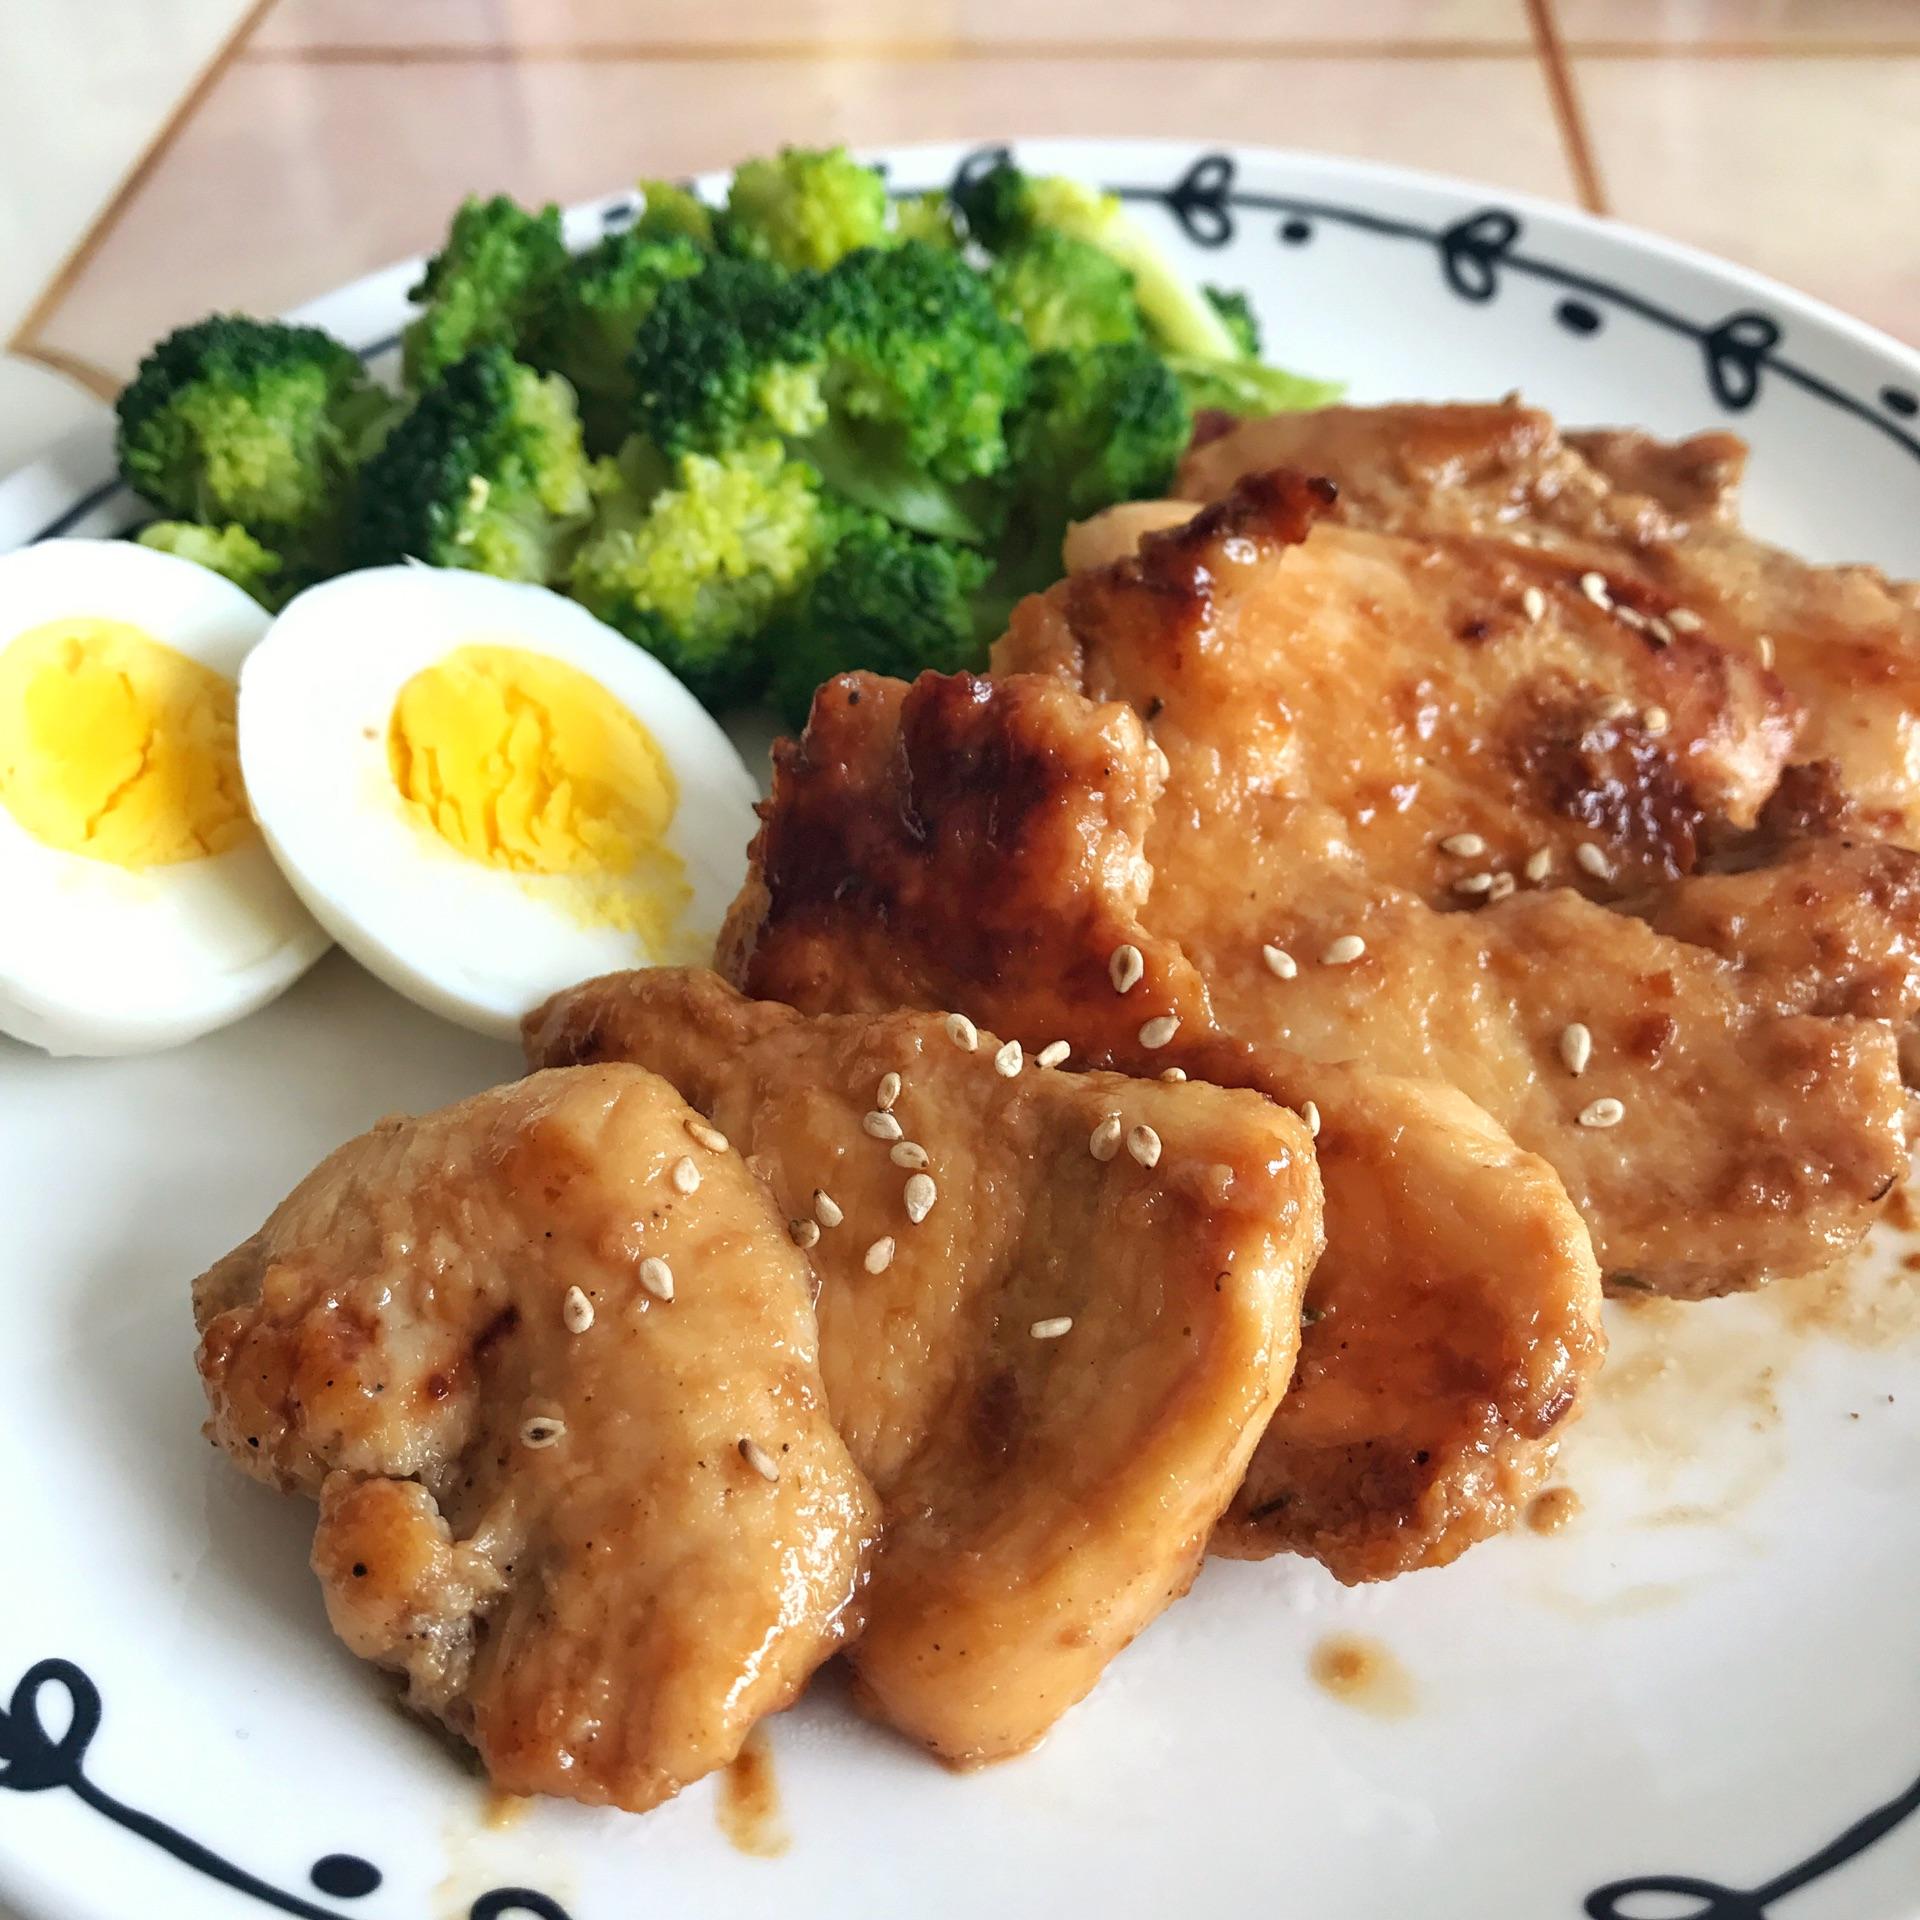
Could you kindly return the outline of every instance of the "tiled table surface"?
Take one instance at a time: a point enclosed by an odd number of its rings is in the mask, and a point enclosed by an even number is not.
[[[433,241],[455,201],[472,188],[567,200],[599,193],[637,174],[693,171],[787,139],[869,142],[1023,132],[1160,133],[1326,149],[1466,174],[1591,207],[1699,243],[1808,289],[1911,341],[1919,340],[1920,0],[1271,0],[730,0],[269,0],[14,0],[0,7],[0,291],[0,468],[17,461],[116,387],[155,335],[214,306],[274,311]]]

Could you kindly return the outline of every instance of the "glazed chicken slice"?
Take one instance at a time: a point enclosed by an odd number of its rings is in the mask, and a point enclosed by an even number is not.
[[[1738,658],[1770,665],[1807,717],[1795,750],[1800,760],[1833,763],[1871,832],[1920,847],[1920,589],[1863,566],[1818,567],[1745,534],[1738,522],[1738,493],[1747,451],[1735,436],[1713,432],[1671,445],[1630,430],[1561,435],[1545,412],[1510,403],[1333,408],[1250,423],[1189,453],[1179,491],[1205,502],[1221,498],[1246,474],[1285,467],[1331,478],[1340,487],[1339,518],[1356,527],[1420,536],[1478,535],[1523,548],[1569,583],[1591,570],[1606,581],[1610,600],[1638,614],[1662,616],[1671,631],[1700,631]]]
[[[312,1558],[335,1630],[358,1655],[406,1676],[408,1702],[473,1743],[496,1786],[644,1810],[734,1757],[757,1719],[784,1707],[844,1637],[877,1521],[872,1493],[827,1417],[806,1265],[758,1184],[664,1081],[631,1066],[538,1075],[417,1120],[388,1120],[323,1161],[253,1236],[195,1283],[199,1367],[212,1409],[208,1435],[257,1480],[321,1500]]]
[[[533,1062],[634,1061],[665,1077],[748,1154],[815,1263],[823,1372],[835,1421],[882,1499],[886,1528],[866,1598],[867,1629],[849,1655],[868,1707],[947,1761],[965,1766],[1022,1751],[1089,1690],[1112,1657],[1186,1587],[1292,1372],[1304,1281],[1319,1246],[1320,1199],[1307,1130],[1293,1115],[1250,1093],[1013,1064],[998,1039],[919,1013],[817,1019],[740,996],[712,973],[653,970],[596,980],[562,994],[527,1022]]]
[[[1064,1038],[1081,1061],[1158,1074],[1173,1065],[1215,1084],[1250,1087],[1317,1120],[1328,1246],[1312,1276],[1296,1379],[1267,1432],[1218,1539],[1228,1552],[1309,1552],[1348,1582],[1439,1564],[1509,1524],[1548,1470],[1560,1432],[1602,1359],[1597,1278],[1585,1232],[1554,1175],[1454,1089],[1237,1042],[1219,1032],[1205,983],[1178,947],[1143,924],[1156,883],[1142,852],[1159,780],[1139,718],[1043,678],[922,677],[915,685],[851,674],[820,689],[805,737],[780,744],[749,881],[722,935],[722,966],[749,991],[808,1009],[955,1008],[1036,1050]]]
[[[1096,700],[1122,700],[1151,721],[1169,770],[1145,844],[1157,878],[1144,918],[1182,950],[1207,983],[1218,1022],[1240,1036],[1456,1086],[1554,1166],[1586,1220],[1604,1273],[1673,1295],[1706,1295],[1826,1263],[1860,1238],[1906,1161],[1897,1038],[1881,1021],[1783,1013],[1782,992],[1722,956],[1741,936],[1696,944],[1677,936],[1705,837],[1754,830],[1791,742],[1793,719],[1768,674],[1697,636],[1641,633],[1585,593],[1554,588],[1533,554],[1464,535],[1411,540],[1313,520],[1328,496],[1314,481],[1258,474],[1184,526],[1145,537],[1134,559],[1082,574],[1020,607],[994,658],[1001,671],[1052,671]],[[1887,847],[1884,897],[1855,916],[1898,945],[1920,935],[1920,857]],[[1811,842],[1780,893],[1826,890],[1829,925],[1859,858]],[[1656,890],[1649,920],[1611,909],[1626,887]]]

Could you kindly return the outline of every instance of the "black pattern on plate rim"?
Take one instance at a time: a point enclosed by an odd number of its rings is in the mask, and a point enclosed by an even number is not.
[[[1625,288],[1520,251],[1523,221],[1509,210],[1493,204],[1437,227],[1331,201],[1241,190],[1236,186],[1237,162],[1228,152],[1203,153],[1170,185],[1115,184],[1105,189],[1124,200],[1164,205],[1195,245],[1214,250],[1232,242],[1237,213],[1281,215],[1275,236],[1288,247],[1307,244],[1318,221],[1434,248],[1448,286],[1462,299],[1481,305],[1497,297],[1502,273],[1517,274],[1563,288],[1576,297],[1559,302],[1554,317],[1568,330],[1586,337],[1600,330],[1602,306],[1611,306],[1699,344],[1710,393],[1723,410],[1736,413],[1750,407],[1759,395],[1763,375],[1773,375],[1865,423],[1920,459],[1920,438],[1899,423],[1920,416],[1920,395],[1895,383],[1882,386],[1873,401],[1861,400],[1777,352],[1784,333],[1776,318],[1758,309],[1743,309],[1706,324]],[[26,544],[62,536],[124,490],[117,479],[97,486],[44,526]],[[956,187],[1012,156],[1007,146],[987,146],[970,151],[954,172]],[[601,206],[600,225],[609,232],[631,223],[639,202],[625,194]],[[397,345],[397,334],[356,349],[369,361]]]
[[[101,1788],[86,1773],[86,1756],[104,1716],[101,1695],[90,1677],[75,1663],[56,1658],[39,1661],[18,1682],[0,1719],[0,1790],[29,1794],[65,1789],[96,1813],[207,1878],[296,1920],[351,1920],[366,1909],[319,1905],[304,1896],[275,1886],[151,1814],[129,1806]],[[361,1900],[379,1890],[384,1876],[374,1864],[354,1854],[330,1853],[315,1862],[308,1875],[315,1890],[335,1900]],[[471,1904],[467,1920],[571,1920],[565,1909],[549,1896],[529,1888],[503,1887],[484,1893]],[[41,1715],[41,1696],[50,1688],[65,1693],[68,1709],[65,1729],[55,1736]]]

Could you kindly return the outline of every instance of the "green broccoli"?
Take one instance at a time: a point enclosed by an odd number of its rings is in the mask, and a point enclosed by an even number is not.
[[[1298,375],[1251,360],[1226,361],[1170,354],[1166,360],[1193,410],[1219,410],[1244,418],[1319,407],[1337,401],[1345,389],[1342,384]]]
[[[632,478],[651,458],[644,447],[623,458],[624,480],[608,461],[597,472],[601,493],[594,526],[573,557],[568,589],[588,610],[660,658],[710,709],[751,701],[764,691],[768,667],[762,636],[771,619],[797,594],[824,558],[832,538],[833,518],[810,467],[789,459],[778,440],[766,440],[714,457],[686,451],[672,460],[666,487],[652,492]]]
[[[539,311],[529,321],[519,357],[536,369],[564,375],[576,390],[588,449],[599,454],[616,448],[631,426],[635,385],[628,359],[640,324],[667,282],[696,275],[707,263],[707,256],[689,238],[653,239],[631,230],[607,237],[570,261]]]
[[[718,452],[773,435],[820,470],[830,490],[930,536],[982,541],[996,522],[995,490],[989,483],[1006,465],[1004,417],[1023,395],[1028,353],[1021,337],[997,312],[981,278],[957,258],[915,241],[891,249],[861,249],[824,274],[787,274],[761,261],[717,259],[701,275],[666,286],[641,326],[634,351],[636,425],[665,453]]]
[[[876,170],[853,160],[843,148],[816,150],[789,147],[774,158],[748,161],[734,173],[725,213],[715,226],[719,242],[732,253],[765,260],[790,270],[830,268],[852,251],[889,244],[889,204],[883,178]]]
[[[261,545],[245,528],[233,523],[218,528],[178,520],[152,523],[137,533],[136,544],[182,557],[225,577],[271,611],[277,611],[290,596],[291,584],[284,577],[284,566],[280,556]]]
[[[560,576],[570,543],[590,516],[588,467],[571,390],[565,381],[520,365],[502,348],[488,346],[455,363],[423,395],[365,468],[350,546],[354,565],[371,566],[409,559],[543,583]]]
[[[956,189],[955,197],[973,238],[994,254],[1006,253],[1046,230],[1092,245],[1133,276],[1134,295],[1150,335],[1164,350],[1231,360],[1241,352],[1233,333],[1214,307],[1177,272],[1148,234],[1134,221],[1117,198],[1063,177],[1029,175],[1005,161]]]
[[[420,390],[448,367],[476,349],[492,345],[516,349],[522,330],[566,269],[568,260],[558,208],[550,206],[531,214],[503,195],[489,200],[470,198],[458,210],[442,250],[430,259],[408,297],[423,308],[403,335],[403,374],[409,389]]]
[[[894,237],[899,241],[917,240],[944,252],[958,252],[964,242],[954,207],[943,191],[929,191],[908,196],[897,203],[895,209]]]
[[[1261,334],[1258,320],[1246,292],[1208,285],[1202,288],[1202,294],[1223,322],[1242,356],[1257,361],[1261,350]]]
[[[999,310],[1023,331],[1034,351],[1072,350],[1141,339],[1143,326],[1131,271],[1094,246],[1052,229],[1037,230],[992,259],[987,269],[988,286]]]
[[[952,671],[984,664],[986,644],[999,627],[984,628],[977,597],[993,567],[989,557],[973,549],[918,537],[876,517],[860,517],[846,530],[797,600],[773,622],[765,643],[772,660],[770,699],[790,726],[804,725],[815,688],[835,674],[861,668],[910,678],[922,670]]]
[[[713,211],[687,189],[665,181],[643,180],[638,183],[644,205],[630,231],[647,240],[688,240],[706,250],[715,243]]]
[[[368,379],[355,354],[320,330],[223,314],[177,330],[152,350],[116,403],[118,469],[131,488],[164,513],[188,520],[242,526],[259,541],[303,565],[322,566],[334,561],[349,508],[354,471],[390,412],[390,402]]]

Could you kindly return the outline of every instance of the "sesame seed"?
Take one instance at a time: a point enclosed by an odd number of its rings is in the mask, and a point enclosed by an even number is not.
[[[1445,836],[1438,843],[1440,850],[1447,855],[1463,858],[1479,858],[1487,852],[1487,843],[1480,834],[1468,832],[1460,832]]]
[[[1673,644],[1674,631],[1668,620],[1658,615],[1649,617],[1646,623],[1647,631],[1661,649]]]
[[[1544,882],[1552,870],[1553,856],[1550,848],[1540,846],[1530,854],[1524,866],[1524,872],[1527,879],[1535,884]]]
[[[1057,1040],[1044,1047],[1036,1056],[1037,1064],[1043,1068],[1057,1067],[1068,1059],[1071,1051],[1070,1044],[1064,1040]]]
[[[1274,976],[1283,980],[1293,980],[1298,974],[1298,963],[1288,951],[1268,942],[1261,947],[1263,962]]]
[[[1181,1025],[1177,1015],[1167,1014],[1147,1020],[1138,1031],[1138,1042],[1149,1050],[1156,1050],[1168,1044],[1174,1037]]]
[[[1118,1112],[1110,1112],[1102,1118],[1089,1137],[1089,1152],[1095,1160],[1103,1163],[1111,1161],[1117,1154],[1123,1134],[1123,1122]]]
[[[974,1051],[978,1045],[978,1033],[975,1024],[963,1014],[955,1013],[948,1015],[944,1023],[945,1030],[950,1040],[963,1051]]]
[[[689,1195],[696,1191],[700,1184],[700,1173],[690,1156],[682,1156],[675,1161],[669,1171],[670,1182],[676,1191],[684,1195]]]
[[[1111,984],[1117,993],[1126,994],[1144,975],[1144,960],[1137,946],[1130,943],[1122,943],[1113,950],[1108,963],[1108,973]]]
[[[1649,736],[1658,737],[1667,731],[1671,723],[1670,712],[1663,706],[1655,705],[1647,708],[1643,713],[1641,722],[1642,728]]]
[[[1669,610],[1665,617],[1675,631],[1684,634],[1696,634],[1703,630],[1704,622],[1698,614],[1688,608],[1678,606]]]
[[[813,1210],[815,1219],[824,1228],[838,1227],[844,1219],[844,1211],[824,1189],[815,1189],[813,1195]]]
[[[1309,1099],[1303,1103],[1300,1110],[1302,1118],[1307,1126],[1311,1137],[1317,1138],[1320,1134],[1322,1121],[1320,1111],[1315,1101]]]
[[[1495,875],[1491,886],[1486,897],[1489,903],[1496,903],[1510,897],[1517,891],[1518,881],[1512,873],[1504,871]]]
[[[803,1250],[810,1249],[820,1243],[821,1229],[817,1221],[805,1218],[794,1218],[788,1222],[789,1235],[795,1245]]]
[[[712,1152],[725,1152],[729,1144],[727,1136],[698,1115],[689,1115],[684,1122],[685,1129],[697,1144]]]
[[[1049,1340],[1062,1337],[1071,1330],[1073,1323],[1072,1316],[1057,1316],[1034,1321],[1030,1327],[1030,1337],[1039,1340]]]
[[[738,1450],[742,1459],[753,1471],[770,1484],[778,1483],[779,1478],[779,1467],[772,1455],[756,1441],[749,1437],[742,1437],[738,1442]]]
[[[891,1142],[903,1138],[904,1130],[900,1121],[891,1113],[874,1109],[865,1114],[862,1121],[863,1132],[876,1139]]]
[[[1170,764],[1164,750],[1157,741],[1150,738],[1148,744],[1148,763],[1158,781],[1164,785],[1170,777]]]
[[[1592,1129],[1606,1129],[1616,1126],[1623,1120],[1625,1113],[1624,1105],[1618,1098],[1606,1097],[1595,1101],[1583,1108],[1577,1117],[1579,1126]]]
[[[641,1261],[638,1272],[639,1283],[651,1296],[664,1302],[672,1302],[675,1292],[674,1276],[667,1261],[657,1256],[649,1256]]]
[[[1775,662],[1775,643],[1771,636],[1764,634],[1757,636],[1755,643],[1756,657],[1762,669],[1770,670]]]
[[[1574,859],[1579,868],[1591,877],[1601,880],[1611,880],[1614,876],[1614,867],[1606,854],[1595,842],[1583,841],[1577,845],[1574,851]]]
[[[1536,623],[1543,618],[1546,610],[1546,598],[1541,588],[1536,585],[1529,585],[1522,594],[1521,602],[1523,613],[1529,622]]]
[[[1568,1072],[1577,1077],[1585,1071],[1592,1055],[1592,1040],[1589,1028],[1583,1023],[1573,1022],[1562,1028],[1557,1041],[1559,1055]]]
[[[1495,876],[1490,872],[1477,872],[1456,878],[1452,883],[1452,891],[1458,894],[1469,896],[1484,894],[1491,890]]]
[[[890,1110],[898,1099],[902,1086],[901,1076],[896,1072],[887,1072],[879,1081],[875,1099],[875,1107],[882,1111]]]
[[[1649,625],[1648,617],[1632,607],[1618,604],[1614,609],[1616,616],[1622,624],[1633,630],[1643,632],[1647,630]]]
[[[553,1446],[566,1435],[565,1423],[556,1416],[533,1416],[524,1421],[519,1430],[519,1440],[529,1449],[538,1450]]]
[[[936,1184],[926,1172],[915,1172],[905,1183],[903,1198],[909,1220],[915,1224],[922,1223],[938,1198]]]
[[[1158,1076],[1161,1081],[1171,1083],[1181,1083],[1186,1081],[1188,1077],[1187,1073],[1182,1068],[1175,1066],[1164,1069]]]
[[[888,1235],[877,1239],[868,1246],[863,1258],[864,1269],[870,1274],[878,1274],[886,1270],[892,1262],[896,1248],[894,1236]]]
[[[1606,577],[1597,571],[1589,571],[1582,574],[1579,581],[1580,592],[1592,603],[1603,609],[1611,609],[1612,599]]]
[[[1356,934],[1346,934],[1334,940],[1321,954],[1321,964],[1329,966],[1340,966],[1353,963],[1366,953],[1366,944],[1363,938]]]
[[[594,1323],[595,1311],[592,1301],[579,1285],[570,1285],[563,1298],[562,1311],[563,1322],[569,1332],[578,1335],[590,1329]]]
[[[993,1069],[1002,1077],[1010,1079],[1019,1075],[1024,1064],[1021,1046],[1017,1040],[1008,1040],[993,1055]]]
[[[930,1158],[925,1147],[911,1140],[903,1140],[896,1143],[890,1148],[889,1157],[893,1165],[910,1170],[923,1169],[930,1164]]]
[[[1151,1168],[1158,1163],[1162,1150],[1162,1143],[1156,1130],[1144,1123],[1133,1127],[1128,1134],[1126,1143],[1130,1156],[1143,1167]]]

